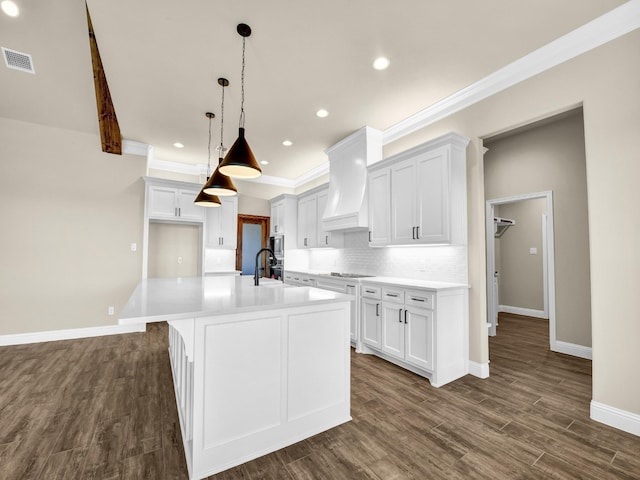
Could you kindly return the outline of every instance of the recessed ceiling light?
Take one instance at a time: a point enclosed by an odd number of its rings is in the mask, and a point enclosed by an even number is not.
[[[17,4],[10,0],[5,0],[0,3],[0,7],[1,7],[5,14],[11,17],[17,17],[19,14],[19,9],[17,5]]]
[[[387,68],[390,64],[390,60],[385,57],[379,57],[374,60],[373,64],[373,68],[377,70],[383,70]]]
[[[184,144],[183,144],[179,142],[175,142],[173,145],[174,147],[179,148],[184,148]]]
[[[319,118],[324,118],[328,116],[329,112],[328,111],[324,109],[321,109],[316,112],[316,116],[321,117]]]
[[[289,140],[284,140],[282,143],[283,146],[292,146],[292,142]]]
[[[269,162],[265,160],[261,160],[260,163],[260,164],[264,165],[268,165],[269,163]]]

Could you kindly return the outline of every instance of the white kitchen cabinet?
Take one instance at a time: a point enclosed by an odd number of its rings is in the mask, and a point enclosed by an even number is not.
[[[221,196],[220,199],[222,203],[221,207],[206,208],[206,243],[208,248],[236,249],[237,245],[237,220],[238,200],[237,196]]]
[[[204,221],[204,208],[193,203],[199,191],[162,185],[148,185],[147,196],[147,213],[149,218],[156,219],[168,219],[178,221],[193,221],[200,222]]]
[[[315,247],[317,243],[317,195],[309,195],[298,198],[298,239],[297,243],[299,248],[308,248]]]
[[[328,199],[328,186],[317,193],[317,236],[316,247],[329,247],[338,248],[344,246],[344,236],[342,232],[338,231],[328,231],[323,228],[323,217],[326,207]]]
[[[325,275],[315,275],[316,282],[315,287],[321,289],[352,295],[354,298],[351,302],[350,325],[350,336],[352,345],[357,346],[358,337],[357,330],[358,321],[357,323],[359,309],[358,306],[358,293],[357,283],[353,282],[353,280],[334,276],[329,277]]]
[[[465,244],[467,240],[466,221],[466,157],[465,148],[469,140],[454,133],[450,133],[389,158],[369,168],[369,213],[371,229],[370,245]],[[385,229],[389,225],[389,235]]]
[[[380,287],[361,285],[361,300],[362,304],[361,313],[362,337],[362,343],[371,348],[378,349],[382,349],[382,321],[381,312]]]
[[[466,287],[459,287],[433,290],[397,285],[376,285],[375,280],[362,280],[362,317],[363,353],[372,353],[429,379],[432,385],[438,387],[456,379],[468,373],[468,293]]]
[[[297,224],[297,209],[298,201],[296,195],[284,194],[271,199],[271,208],[270,231],[270,235],[286,235],[286,241],[285,248],[296,248]]]
[[[369,246],[383,246],[390,244],[390,208],[391,188],[390,181],[391,175],[389,167],[374,171],[368,176],[369,208]]]
[[[344,243],[342,232],[324,230],[322,219],[327,203],[328,186],[324,185],[309,191],[298,197],[298,248],[342,247]]]

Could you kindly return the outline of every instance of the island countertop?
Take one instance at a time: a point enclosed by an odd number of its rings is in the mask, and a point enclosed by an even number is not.
[[[211,277],[160,278],[143,279],[139,283],[119,316],[119,324],[135,324],[159,321],[177,320],[229,313],[248,312],[269,309],[316,304],[331,303],[341,300],[350,301],[352,296],[310,287],[295,287],[286,285],[281,282],[265,278],[260,278],[260,286],[254,286],[253,276],[217,276]]]

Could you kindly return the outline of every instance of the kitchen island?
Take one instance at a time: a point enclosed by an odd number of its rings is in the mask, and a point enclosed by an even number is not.
[[[350,342],[349,325],[351,296],[309,287],[291,287],[277,281],[261,279],[261,286],[254,286],[252,276],[198,277],[170,279],[144,279],[139,283],[120,316],[119,323],[128,324],[167,321],[169,325],[169,350],[186,459],[191,479],[200,479],[292,444],[350,420]]]

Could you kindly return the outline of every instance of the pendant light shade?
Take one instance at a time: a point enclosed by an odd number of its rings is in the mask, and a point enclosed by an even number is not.
[[[245,129],[241,127],[239,130],[239,137],[232,146],[224,159],[218,168],[225,175],[238,178],[256,178],[260,176],[262,172],[256,160],[250,147],[245,138]]]
[[[201,190],[194,201],[195,204],[204,207],[220,207],[222,203],[218,196],[208,194]]]
[[[199,193],[194,201],[194,204],[204,207],[220,207],[222,203],[218,196],[206,193],[203,188]],[[209,130],[208,153],[207,178],[207,183],[210,181],[212,177],[209,177],[210,167],[211,167],[210,163],[211,137],[211,121],[216,115],[208,111],[205,115],[209,120]]]
[[[262,173],[250,147],[245,138],[245,133],[244,122],[245,118],[244,111],[244,81],[245,59],[245,48],[246,38],[251,35],[251,28],[245,24],[239,24],[237,27],[238,34],[243,38],[242,59],[241,88],[241,107],[238,138],[232,146],[226,156],[218,167],[219,171],[228,176],[247,179],[259,177]]]

